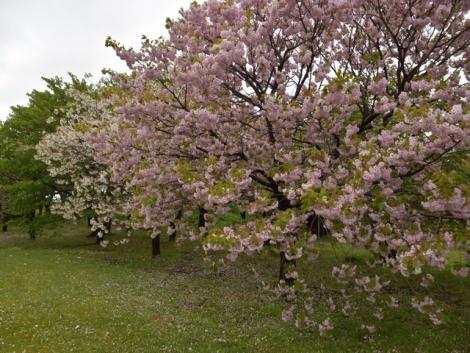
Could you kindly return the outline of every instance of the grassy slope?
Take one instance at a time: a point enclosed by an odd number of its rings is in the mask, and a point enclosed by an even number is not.
[[[431,293],[446,308],[446,323],[438,328],[433,327],[426,318],[407,306],[387,314],[387,319],[372,338],[366,339],[357,329],[361,316],[366,317],[372,313],[371,305],[362,304],[361,315],[340,322],[331,337],[320,338],[315,334],[297,330],[292,324],[280,321],[280,303],[259,290],[249,270],[252,263],[260,273],[274,280],[278,260],[270,253],[243,260],[217,274],[205,267],[195,242],[179,246],[163,242],[163,256],[153,263],[148,260],[149,242],[147,237],[137,237],[129,244],[123,247],[99,248],[83,236],[87,230],[80,226],[67,226],[74,229],[59,229],[33,242],[17,234],[0,241],[0,352],[60,353],[65,352],[133,353],[142,352],[401,352],[467,352],[470,315],[469,280],[458,281],[447,273],[442,274],[443,284]],[[344,248],[333,250],[329,244],[324,244],[327,253],[315,263],[309,282],[328,281],[332,264],[352,255],[356,256],[358,265],[362,266],[361,254]],[[417,289],[403,284],[391,289],[402,299]],[[320,313],[326,309],[319,305],[316,309]]]

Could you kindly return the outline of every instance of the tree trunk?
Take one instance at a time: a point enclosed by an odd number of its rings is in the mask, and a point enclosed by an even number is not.
[[[244,212],[240,212],[240,216],[244,221],[246,218],[246,211],[242,211]]]
[[[160,235],[156,236],[157,237],[152,238],[152,258],[154,258],[159,255],[160,255]]]
[[[28,229],[28,234],[31,240],[35,240],[37,235],[37,232],[34,225],[30,225]]]
[[[169,231],[168,233],[169,241],[174,242],[176,239],[176,233],[175,224],[174,222],[170,222],[170,226],[171,232]]]
[[[96,237],[96,244],[100,244],[104,241],[105,235],[110,233],[111,231],[112,220],[109,221],[104,224],[106,225],[104,225],[106,229],[98,228],[91,232],[87,235],[87,238]],[[93,217],[87,217],[87,221],[89,224],[92,218]],[[101,231],[102,236],[100,238],[99,234]]]
[[[110,219],[105,225],[106,229],[106,233],[109,234],[111,233],[112,225],[112,219]]]
[[[87,216],[87,226],[90,227],[91,227],[92,216],[91,218],[91,216]]]
[[[7,223],[3,223],[2,228],[2,230],[5,234],[8,230],[8,225]]]
[[[100,228],[97,229],[91,232],[87,235],[87,238],[95,237],[96,239],[96,244],[100,244],[103,240],[104,242],[104,233],[102,229]],[[98,233],[100,232],[102,233],[102,237],[99,237]]]
[[[36,224],[35,226],[34,220],[35,216],[35,212],[32,212],[27,215],[28,223],[28,234],[31,240],[35,240],[37,235]]]
[[[169,238],[170,241],[172,242],[176,240],[176,227],[175,222],[179,221],[182,217],[183,212],[181,211],[183,210],[179,210],[176,215],[175,220],[174,222],[170,222],[170,226],[173,230],[172,232],[168,234]]]
[[[198,225],[201,229],[201,227],[205,227],[206,223],[205,221],[205,217],[204,217],[207,212],[203,207],[199,207],[199,214]]]
[[[280,254],[280,265],[279,276],[279,280],[283,280],[290,286],[294,285],[295,279],[293,278],[286,278],[286,273],[293,267],[295,268],[296,264],[295,260],[288,260],[285,255],[285,252],[281,251]]]
[[[98,244],[98,245],[102,243],[103,242],[105,237],[104,238],[104,234],[103,233],[101,237],[97,235],[99,234],[97,232],[96,239],[96,244]]]

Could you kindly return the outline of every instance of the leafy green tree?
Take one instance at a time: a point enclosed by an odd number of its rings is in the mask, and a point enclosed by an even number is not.
[[[25,226],[31,238],[35,239],[42,217],[49,215],[49,208],[53,199],[59,195],[66,195],[67,191],[65,187],[56,183],[49,174],[44,163],[35,159],[36,151],[35,146],[40,141],[44,134],[54,132],[63,114],[61,109],[67,105],[71,99],[66,93],[68,89],[86,90],[88,86],[85,80],[70,74],[68,82],[58,77],[52,78],[43,78],[47,85],[46,90],[34,90],[28,94],[29,100],[28,104],[13,106],[7,120],[0,125],[0,190],[6,201],[3,207],[20,220],[21,224]]]

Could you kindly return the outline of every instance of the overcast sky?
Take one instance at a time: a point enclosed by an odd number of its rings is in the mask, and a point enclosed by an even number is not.
[[[41,76],[50,77],[58,75],[63,77],[68,71],[80,76],[87,72],[99,77],[102,67],[124,70],[125,66],[115,55],[112,49],[103,47],[106,37],[110,36],[127,46],[139,47],[140,40],[142,33],[152,38],[165,34],[165,18],[170,17],[177,17],[179,8],[189,6],[190,0],[23,0],[0,0],[0,120],[5,120],[12,105],[27,103],[26,93],[34,89],[41,89],[45,87],[41,80]]]

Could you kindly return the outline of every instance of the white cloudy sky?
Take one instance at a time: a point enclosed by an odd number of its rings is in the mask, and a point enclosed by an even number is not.
[[[98,77],[103,67],[124,70],[125,67],[109,48],[104,47],[105,37],[110,36],[127,46],[139,47],[141,34],[145,34],[152,38],[165,34],[165,18],[177,16],[179,8],[189,6],[190,0],[43,0],[0,0],[0,120],[5,120],[12,105],[27,103],[26,93],[34,89],[45,88],[40,77],[64,76],[68,71],[80,76],[88,72]]]

